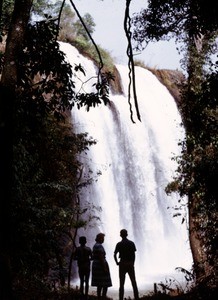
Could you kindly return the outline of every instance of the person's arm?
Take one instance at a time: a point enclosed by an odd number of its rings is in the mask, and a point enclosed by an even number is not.
[[[90,260],[93,260],[93,254],[91,249],[90,247],[89,256]]]
[[[108,273],[109,271],[108,263],[107,262],[105,258],[105,252],[103,247],[102,245],[98,252],[98,258],[101,264],[102,268],[104,271],[104,272]]]
[[[73,254],[73,258],[74,260],[78,260],[78,248],[76,248],[75,252]]]
[[[114,259],[117,265],[119,265],[119,263],[117,259],[117,253],[114,253]]]
[[[114,259],[117,265],[119,265],[119,263],[117,257],[118,252],[117,247],[117,245],[114,252]]]

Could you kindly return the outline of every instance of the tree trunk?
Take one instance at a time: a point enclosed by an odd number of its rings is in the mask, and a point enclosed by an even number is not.
[[[18,79],[17,64],[19,51],[21,50],[26,30],[30,15],[30,11],[33,0],[15,0],[13,15],[11,25],[8,34],[4,59],[4,63],[0,85],[0,138],[1,142],[0,171],[0,195],[1,193],[0,202],[0,299],[4,300],[8,300],[12,299],[12,284],[10,270],[10,263],[11,259],[10,254],[11,228],[11,212],[10,208],[11,204],[12,178],[13,154],[13,129],[16,125],[13,118],[14,110],[14,104],[16,100],[16,88]]]
[[[207,258],[202,242],[201,234],[199,228],[200,228],[200,224],[199,223],[201,219],[198,215],[198,212],[196,208],[198,204],[196,200],[192,197],[190,195],[189,200],[189,233],[190,245],[193,257],[194,269],[194,270],[196,277],[196,282],[200,282],[205,275],[207,275]]]
[[[18,54],[22,46],[27,26],[30,16],[30,12],[32,5],[33,0],[15,0],[14,10],[13,13],[12,20],[7,39],[5,55],[3,72],[2,73],[2,77],[1,81],[3,86],[12,87],[10,88],[15,89],[17,82],[17,60]]]
[[[203,75],[203,66],[205,61],[204,44],[208,41],[204,41],[203,36],[199,34],[194,35],[190,34],[189,37],[188,53],[189,61],[187,69],[188,73],[188,89],[186,101],[186,109],[184,122],[186,129],[187,133],[195,137],[199,134],[197,127],[193,118],[194,112],[198,104],[196,104],[196,95],[201,87]],[[195,274],[197,283],[201,282],[204,277],[207,276],[208,270],[208,265],[204,242],[201,230],[200,231],[201,225],[202,215],[199,210],[200,200],[190,193],[188,197],[189,197],[189,230],[190,244],[193,257],[194,269]],[[191,154],[194,148],[194,144],[193,144],[187,148],[187,152]],[[194,32],[198,32],[195,28]]]

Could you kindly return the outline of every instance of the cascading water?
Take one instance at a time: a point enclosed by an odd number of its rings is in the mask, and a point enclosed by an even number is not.
[[[177,204],[177,195],[168,197],[164,190],[167,184],[173,177],[176,167],[176,162],[171,158],[181,152],[178,143],[184,134],[181,124],[181,120],[174,100],[167,90],[152,73],[140,67],[136,67],[136,75],[137,93],[141,118],[141,122],[133,123],[130,118],[130,112],[127,98],[128,76],[128,67],[119,65],[117,67],[121,77],[124,93],[123,95],[111,95],[111,105],[92,108],[88,112],[84,109],[72,109],[72,121],[77,132],[88,132],[90,136],[97,140],[97,144],[91,147],[87,154],[80,158],[88,168],[92,168],[93,174],[101,171],[102,175],[98,177],[97,181],[84,189],[81,196],[82,202],[88,202],[101,207],[102,211],[98,212],[101,222],[96,227],[87,228],[84,233],[88,239],[87,245],[92,247],[94,243],[94,237],[99,232],[106,233],[104,245],[109,263],[113,282],[113,289],[117,290],[119,286],[118,269],[113,259],[113,252],[116,244],[120,239],[119,233],[121,228],[126,228],[129,234],[128,238],[134,241],[137,247],[136,260],[136,275],[139,288],[143,292],[154,282],[164,281],[166,277],[175,274],[175,267],[181,267],[190,270],[192,262],[189,246],[187,230],[185,224],[181,224],[181,219],[173,218],[174,210],[169,208]],[[80,83],[97,75],[93,62],[82,56],[72,45],[60,42],[61,50],[66,53],[67,59],[72,65],[80,63],[84,67],[86,75],[81,81],[74,77],[78,91],[81,87],[87,92],[91,91],[92,85],[96,78],[88,81],[88,86]],[[130,282],[127,275],[125,289],[130,288]]]

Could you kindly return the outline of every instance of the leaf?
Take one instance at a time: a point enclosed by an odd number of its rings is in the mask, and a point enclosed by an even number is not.
[[[85,76],[86,76],[84,68],[81,66],[81,64],[77,65],[76,64],[74,69],[77,73],[79,71],[83,73],[84,75]]]

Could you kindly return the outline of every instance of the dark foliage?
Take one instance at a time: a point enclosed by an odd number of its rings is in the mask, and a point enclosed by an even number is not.
[[[168,40],[174,37],[180,41],[184,40],[187,33],[191,36],[197,36],[200,34],[205,34],[213,31],[218,28],[217,14],[218,10],[218,4],[211,0],[207,1],[201,0],[202,1],[180,0],[182,1],[170,0],[165,1],[157,0],[149,0],[147,9],[143,10],[133,18],[133,22],[135,29],[133,35],[133,37],[137,44],[137,48],[141,48],[142,45],[151,41]]]
[[[55,282],[59,285],[64,285],[68,274],[69,258],[74,248],[74,241],[76,229],[88,223],[86,219],[82,216],[85,210],[80,209],[78,198],[79,189],[83,187],[79,184],[79,172],[81,165],[76,158],[78,154],[89,149],[96,141],[88,138],[87,133],[77,135],[73,133],[73,128],[70,124],[69,113],[75,102],[80,107],[85,105],[89,107],[97,105],[103,101],[105,105],[109,102],[108,95],[107,82],[96,83],[96,95],[90,103],[90,95],[76,95],[73,82],[71,79],[74,71],[65,59],[65,55],[59,50],[59,45],[56,39],[58,28],[54,21],[49,19],[29,26],[23,48],[18,57],[19,72],[16,93],[13,97],[14,101],[14,109],[10,111],[11,119],[11,135],[9,139],[11,147],[10,158],[12,184],[8,190],[11,198],[10,209],[11,218],[10,222],[11,228],[7,230],[10,242],[11,271],[13,282],[14,295],[25,294],[30,290],[34,293],[46,294]],[[84,187],[92,181],[89,177],[83,184]]]
[[[189,97],[183,100],[181,104],[186,127],[189,130],[186,138],[186,144],[183,144],[183,153],[179,168],[180,175],[177,182],[179,186],[179,191],[181,195],[191,195],[198,200],[198,205],[193,213],[197,214],[200,221],[196,225],[198,229],[207,254],[207,261],[211,267],[215,268],[215,263],[217,259],[216,247],[217,243],[217,233],[216,235],[217,222],[216,209],[217,195],[216,181],[214,180],[218,175],[218,151],[217,120],[218,84],[218,73],[217,71],[207,75],[201,86],[200,90],[194,92],[191,98],[189,93]]]
[[[88,111],[91,108],[102,103],[106,105],[109,103],[109,81],[113,78],[105,74],[99,73],[98,77],[96,77],[96,92],[88,94],[75,93],[74,86],[72,79],[72,74],[82,70],[82,66],[76,66],[73,70],[71,65],[66,62],[64,53],[59,48],[59,44],[56,39],[59,29],[55,21],[49,18],[47,20],[38,22],[34,25],[29,25],[28,32],[22,53],[20,53],[19,64],[19,81],[20,93],[22,98],[28,97],[28,100],[23,100],[28,104],[34,106],[34,107],[42,117],[52,112],[55,116],[60,119],[63,112],[71,109],[76,104],[78,108],[86,106]]]
[[[0,1],[0,42],[2,42],[2,37],[3,37],[5,33],[8,29],[10,25],[13,8],[14,2],[13,0],[4,0]]]

